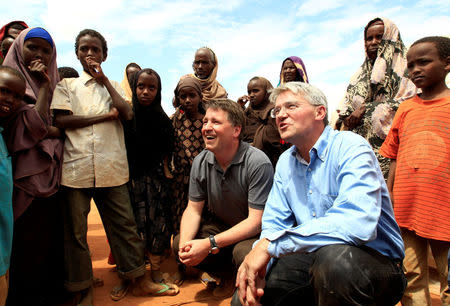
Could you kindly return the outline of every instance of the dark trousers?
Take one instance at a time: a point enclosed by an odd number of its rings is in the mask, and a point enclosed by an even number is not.
[[[347,245],[329,245],[321,248],[315,252],[289,255],[276,260],[266,277],[266,284],[261,302],[264,305],[381,305],[395,305],[402,297],[406,285],[406,281],[400,262],[396,262],[372,249],[367,247],[358,247]],[[240,305],[236,293],[232,301],[232,305]]]
[[[196,268],[200,269],[200,270],[213,273],[217,272],[220,273],[225,271],[229,272],[238,268],[252,248],[253,243],[258,239],[254,237],[239,242],[221,249],[218,254],[209,254]],[[207,224],[202,224],[199,231],[194,239],[201,239],[209,237],[211,235],[216,235],[230,228],[217,221],[207,221]],[[178,260],[179,241],[179,235],[176,235],[173,241],[173,250],[177,260]]]
[[[63,239],[62,230],[63,226],[61,217],[62,213],[59,198],[59,193],[47,198],[36,198],[19,218],[15,220],[10,268],[9,273],[9,291],[6,305],[10,306],[21,305],[52,305],[63,299],[64,289],[63,284],[64,274]]]
[[[65,255],[66,289],[70,291],[79,291],[92,286],[92,264],[87,239],[87,217],[90,211],[90,203],[93,198],[99,212],[116,263],[119,276],[128,279],[133,279],[145,274],[144,249],[143,242],[138,235],[127,187],[124,185],[115,187],[101,188],[74,188],[62,187],[65,200],[64,215]]]

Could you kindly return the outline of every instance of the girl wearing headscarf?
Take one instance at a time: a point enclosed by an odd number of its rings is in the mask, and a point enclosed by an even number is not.
[[[384,18],[375,18],[369,22],[364,31],[365,60],[358,70],[351,79],[345,97],[338,107],[339,118],[336,127],[345,129],[351,130],[365,138],[371,145],[379,161],[383,173],[386,179],[389,168],[389,160],[378,154],[379,149],[387,135],[397,108],[401,102],[415,95],[417,89],[407,76],[407,67],[406,56],[407,50],[402,41],[397,26],[388,19]]]
[[[179,106],[180,111],[175,114],[172,119],[172,123],[174,130],[175,143],[173,156],[174,176],[172,191],[174,198],[174,203],[172,206],[174,235],[179,233],[181,217],[187,205],[188,200],[189,180],[192,163],[194,159],[204,148],[204,143],[201,131],[203,124],[202,120],[205,112],[202,106],[202,92],[200,83],[196,78],[186,77],[180,80],[174,92],[175,103]]]
[[[301,82],[310,83],[307,75],[306,68],[301,58],[294,56],[290,56],[283,61],[282,66],[280,73],[280,80],[278,85],[293,81],[297,81]]]
[[[4,39],[8,37],[15,39],[18,34],[19,33],[23,30],[27,28],[28,28],[28,26],[25,22],[21,21],[12,21],[5,25],[0,29],[0,45],[1,45]],[[5,57],[5,53],[4,55],[3,52],[0,52],[0,65],[1,65]]]
[[[144,242],[147,254],[151,264],[152,277],[155,282],[161,282],[163,277],[160,271],[160,263],[164,257],[165,251],[170,249],[170,240],[172,232],[171,219],[171,210],[170,183],[163,169],[164,160],[173,153],[173,130],[172,125],[161,105],[161,81],[159,76],[154,70],[146,68],[136,73],[132,85],[132,99],[134,115],[133,119],[125,124],[125,141],[130,172],[129,193],[135,215],[138,231]]]
[[[61,135],[58,129],[52,126],[52,119],[50,115],[49,106],[55,86],[59,79],[56,61],[56,48],[50,34],[42,28],[35,28],[22,31],[15,40],[3,64],[16,69],[24,75],[26,82],[25,100],[14,115],[5,123],[5,136],[8,149],[12,157],[14,186],[13,195],[13,208],[15,221],[10,273],[10,288],[7,305],[48,305],[56,297],[63,284],[62,271],[62,239],[59,235],[62,231],[61,217],[57,197],[61,175],[62,140],[56,137]]]

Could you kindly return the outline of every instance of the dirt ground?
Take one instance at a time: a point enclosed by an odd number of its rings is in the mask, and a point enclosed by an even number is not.
[[[155,297],[136,297],[129,294],[123,299],[117,302],[112,301],[109,295],[111,289],[119,283],[119,279],[116,274],[112,269],[112,266],[108,265],[107,260],[109,253],[109,248],[99,214],[93,202],[91,212],[89,215],[89,222],[88,241],[92,255],[92,259],[94,272],[94,276],[103,279],[104,283],[103,287],[94,288],[94,306],[105,305],[123,306],[136,305],[142,306],[147,305],[207,305],[211,306],[220,305],[230,305],[231,298],[223,300],[216,300],[212,295],[211,291],[207,290],[203,284],[198,279],[187,279],[180,288],[180,292],[177,296]],[[173,257],[166,260],[162,266],[162,271],[175,272],[176,266]]]
[[[99,214],[93,202],[91,212],[89,215],[89,221],[88,242],[91,250],[94,273],[94,276],[101,278],[104,282],[104,287],[99,287],[94,289],[94,306],[105,305],[126,306],[137,305],[141,306],[150,305],[164,305],[168,306],[183,305],[206,305],[210,306],[223,305],[230,305],[231,298],[220,300],[216,300],[212,295],[211,291],[207,290],[203,284],[197,279],[187,279],[180,288],[180,292],[177,296],[163,297],[136,297],[129,294],[121,301],[115,302],[111,300],[109,294],[112,288],[119,283],[119,279],[113,270],[112,266],[108,265],[107,260],[109,253],[109,248]],[[432,292],[432,306],[438,306],[442,305],[439,298],[439,286],[436,280],[433,280],[429,290]],[[166,260],[162,266],[162,270],[172,273],[175,271],[176,267],[173,257]],[[397,306],[401,306],[400,302]]]

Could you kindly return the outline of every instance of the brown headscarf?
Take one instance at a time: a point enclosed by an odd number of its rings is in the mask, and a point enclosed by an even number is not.
[[[198,78],[195,78],[190,75],[182,76],[176,87],[174,91],[174,104],[173,102],[174,107],[179,107],[180,103],[178,97],[180,90],[187,87],[192,88],[199,94],[201,98],[203,97],[201,84],[198,80]]]
[[[198,80],[202,86],[203,102],[208,102],[211,100],[218,98],[227,98],[228,95],[226,91],[218,81],[216,80],[218,68],[218,60],[214,52],[210,48],[206,48],[214,55],[215,66],[209,77],[206,79],[201,79],[192,74],[187,75],[183,77],[189,76],[194,78]]]
[[[26,80],[26,95],[29,99],[26,100],[30,102],[30,99],[35,102],[37,98],[40,88],[40,84],[34,77],[26,66],[23,59],[23,48],[25,40],[24,40],[29,31],[33,30],[31,27],[22,31],[14,41],[3,63],[3,65],[11,67],[16,69],[21,72],[24,76]],[[52,98],[52,94],[56,85],[59,81],[59,75],[57,70],[57,66],[56,57],[57,57],[55,45],[53,41],[52,57],[47,68],[48,77],[49,76],[51,81],[50,88],[49,103]]]

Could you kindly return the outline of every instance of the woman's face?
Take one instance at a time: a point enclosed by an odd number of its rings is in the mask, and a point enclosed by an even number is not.
[[[200,95],[198,93],[194,88],[190,87],[184,87],[179,91],[178,96],[179,101],[182,108],[188,115],[195,114],[198,112],[198,106],[201,101]]]
[[[142,73],[139,77],[137,83],[136,89],[136,93],[138,100],[141,105],[148,106],[152,104],[157,94],[158,90],[158,80],[156,76],[152,74]]]
[[[292,61],[288,59],[283,63],[282,70],[283,78],[284,82],[288,82],[295,81],[298,79],[300,79],[298,73],[297,69],[295,65]]]
[[[384,32],[384,25],[381,21],[377,21],[368,28],[366,32],[365,42],[365,46],[367,54],[369,58],[369,59],[374,60],[376,59],[379,45],[381,42]]]
[[[44,39],[40,38],[29,38],[24,43],[23,50],[22,54],[24,62],[27,68],[32,62],[36,61],[40,62],[46,66],[48,66],[52,58],[52,47],[49,42]]]
[[[261,105],[264,101],[266,97],[267,93],[262,81],[258,79],[257,79],[250,81],[247,88],[248,90],[248,95],[252,106],[257,106]]]

